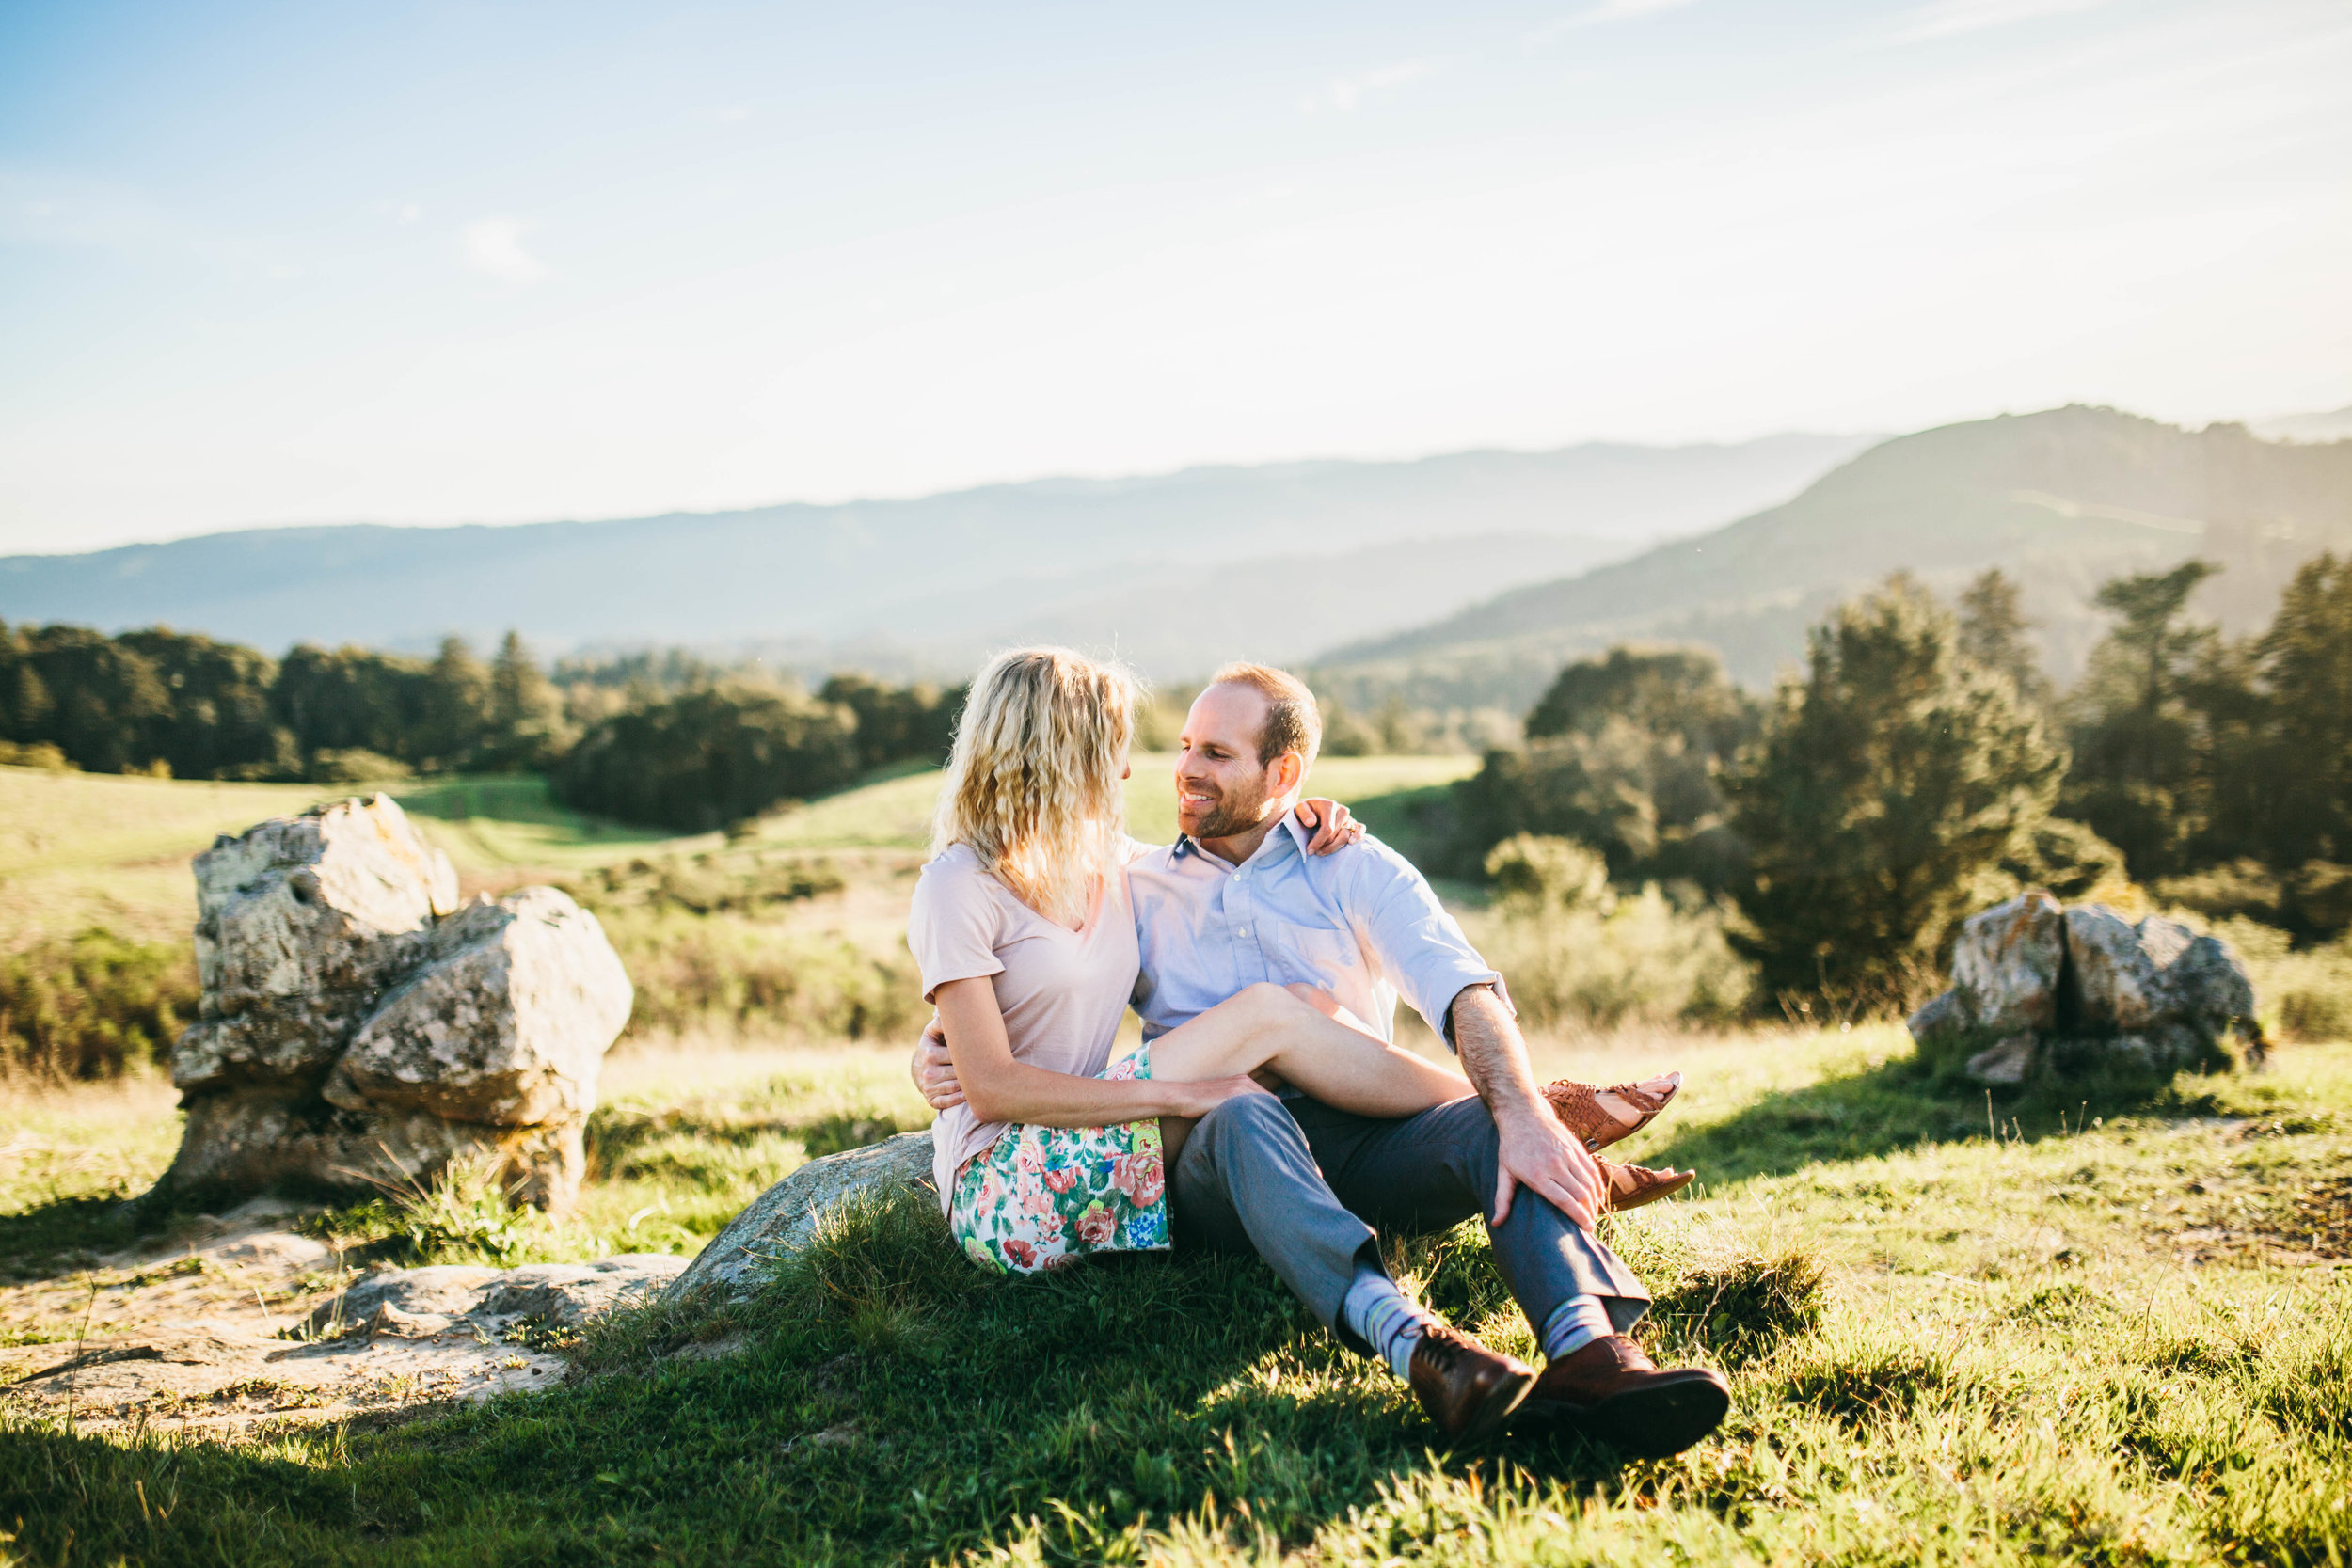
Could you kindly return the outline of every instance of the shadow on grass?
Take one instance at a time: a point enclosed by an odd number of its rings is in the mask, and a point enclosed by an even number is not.
[[[2077,1132],[2099,1118],[2134,1116],[2170,1119],[2218,1114],[2220,1107],[2203,1081],[2188,1075],[2167,1081],[2124,1077],[2039,1081],[2019,1091],[1993,1091],[1935,1071],[1907,1056],[1859,1071],[1766,1096],[1720,1122],[1673,1129],[1662,1143],[1645,1144],[1631,1157],[1645,1164],[1697,1169],[1712,1182],[1787,1174],[1808,1165],[1881,1156],[1935,1144],[1997,1137],[2031,1142]]]
[[[957,1252],[934,1206],[922,1196],[836,1212],[823,1235],[755,1298],[714,1306],[661,1305],[592,1327],[565,1386],[380,1432],[299,1438],[270,1450],[107,1445],[0,1421],[0,1518],[24,1520],[14,1544],[35,1561],[57,1558],[71,1540],[82,1560],[176,1560],[223,1553],[244,1562],[345,1560],[397,1544],[410,1560],[933,1561],[1040,1543],[1048,1560],[1122,1560],[1131,1531],[1215,1517],[1245,1544],[1265,1530],[1293,1549],[1410,1474],[1452,1473],[1500,1484],[1508,1465],[1588,1484],[1609,1485],[1621,1462],[1578,1441],[1510,1441],[1447,1452],[1396,1380],[1338,1347],[1256,1259],[1120,1257],[1024,1280],[982,1275]],[[1452,1265],[1466,1291],[1489,1292],[1468,1254]]]

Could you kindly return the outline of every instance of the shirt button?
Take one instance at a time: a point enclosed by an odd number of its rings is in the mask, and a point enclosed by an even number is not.
[[[1247,937],[1250,935],[1250,930],[1248,927],[1244,926],[1237,928],[1237,934],[1243,937]]]

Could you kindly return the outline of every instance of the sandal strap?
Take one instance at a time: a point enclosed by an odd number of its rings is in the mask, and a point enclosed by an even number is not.
[[[1663,1109],[1675,1091],[1671,1088],[1663,1095],[1651,1094],[1637,1084],[1619,1084],[1612,1086],[1609,1092],[1615,1094],[1634,1108],[1645,1114],[1645,1118],[1654,1117]]]
[[[1597,1091],[1593,1085],[1569,1080],[1560,1080],[1545,1085],[1540,1092],[1556,1116],[1571,1133],[1590,1145],[1595,1139],[1618,1133],[1623,1126],[1598,1104]]]

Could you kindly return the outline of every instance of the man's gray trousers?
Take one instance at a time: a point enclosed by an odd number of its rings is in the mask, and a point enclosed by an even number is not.
[[[1381,1267],[1375,1231],[1406,1235],[1438,1232],[1491,1212],[1499,1167],[1499,1134],[1484,1102],[1467,1098],[1404,1119],[1376,1119],[1345,1113],[1309,1099],[1251,1095],[1226,1101],[1195,1125],[1172,1172],[1174,1233],[1180,1249],[1255,1250],[1326,1324],[1353,1348],[1364,1349],[1337,1318],[1360,1260]],[[1504,1279],[1538,1334],[1558,1305],[1580,1293],[1600,1298],[1619,1332],[1629,1329],[1649,1307],[1649,1294],[1622,1261],[1549,1201],[1521,1186],[1503,1225],[1489,1227],[1492,1250]]]

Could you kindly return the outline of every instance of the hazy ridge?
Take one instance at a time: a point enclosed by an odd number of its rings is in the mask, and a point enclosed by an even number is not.
[[[2106,624],[2088,605],[2098,583],[2121,572],[2164,567],[2195,553],[2228,568],[2201,593],[2197,608],[2234,632],[2265,623],[2294,567],[2325,548],[2352,548],[2352,443],[2277,444],[2231,423],[2192,432],[2112,409],[2075,407],[1950,425],[1884,441],[1824,476],[1793,499],[1720,529],[1551,582],[1518,587],[1415,629],[1329,650],[1316,663],[1334,685],[1359,697],[1394,689],[1433,705],[1527,705],[1564,658],[1625,641],[1697,642],[1720,649],[1736,678],[1761,687],[1801,654],[1804,628],[1838,599],[1899,568],[1945,590],[1993,565],[2018,576],[2053,673],[2070,678]]]
[[[885,673],[965,670],[981,652],[1012,638],[1054,637],[1121,653],[1153,674],[1184,675],[1240,651],[1280,660],[1432,619],[1504,586],[1559,577],[1704,528],[1792,494],[1873,437],[1788,435],[1739,444],[1661,448],[1589,444],[1546,452],[1475,451],[1399,463],[1306,462],[1113,480],[1047,480],[901,500],[501,527],[417,528],[362,525],[246,531],[84,554],[0,558],[0,618],[85,623],[114,630],[160,623],[279,650],[297,640],[414,648],[452,630],[485,641],[512,626],[547,651],[594,644],[761,644],[793,663],[859,662]]]

